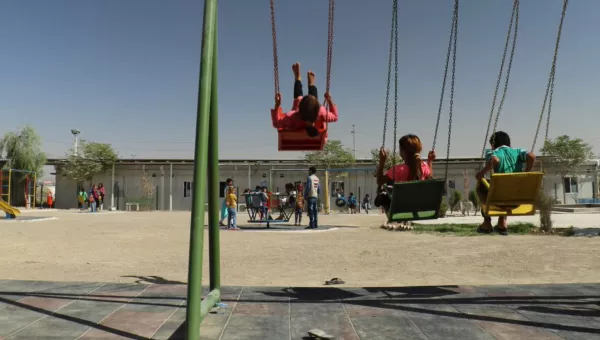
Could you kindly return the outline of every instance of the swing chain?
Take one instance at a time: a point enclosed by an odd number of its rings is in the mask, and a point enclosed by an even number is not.
[[[328,40],[327,51],[326,74],[326,93],[328,93],[330,89],[330,85],[332,58],[333,49],[334,29],[334,18],[335,0],[329,0],[328,28]]]
[[[552,64],[548,82],[540,115],[538,122],[537,127],[532,146],[531,151],[533,152],[536,144],[544,114],[546,107],[546,103],[548,106],[548,111],[546,123],[545,137],[544,141],[548,140],[549,127],[551,114],[552,102],[554,90],[555,75],[557,58],[558,54],[564,20],[569,0],[564,0],[563,5],[561,17],[557,36]]]
[[[394,59],[395,66],[394,83],[394,123],[393,142],[394,140],[393,149],[393,164],[394,166],[398,158],[397,154],[397,150],[398,142],[397,135],[398,97],[398,16],[396,13],[396,19],[394,23]],[[396,4],[396,12],[399,10]]]
[[[273,68],[274,80],[274,88],[275,94],[280,93],[279,78],[278,56],[277,41],[276,30],[275,13],[275,9],[274,0],[270,0],[271,20],[272,34],[273,56],[273,61],[274,61],[273,65],[274,69]]]
[[[449,40],[444,73],[442,84],[441,94],[439,103],[437,116],[432,146],[432,151],[435,150],[437,138],[441,116],[443,105],[443,99],[444,99],[447,80],[448,71],[452,49],[452,45],[453,39],[455,33],[454,28],[455,30],[456,10],[457,5],[455,2],[455,11],[452,19],[450,36]]]
[[[485,149],[490,132],[490,128],[496,105],[497,98],[501,81],[511,36],[511,33],[513,33],[511,52],[507,69],[503,92],[496,114],[492,131],[492,139],[495,135],[501,111],[503,105],[506,97],[514,55],[516,47],[519,17],[519,0],[514,0],[512,12],[504,48],[504,52],[502,58],[491,109],[485,136],[481,153],[481,157],[483,160],[485,153]],[[514,33],[512,30],[514,24]]]
[[[459,0],[455,0],[454,10],[453,31],[454,31],[453,38],[453,54],[451,82],[450,94],[449,113],[448,137],[447,144],[447,151],[445,167],[445,178],[447,181],[448,175],[451,143],[452,127],[453,112],[454,100],[455,82],[456,60],[457,46],[458,26],[459,4]]]
[[[389,97],[391,77],[394,40],[394,33],[395,23],[397,20],[397,0],[393,0],[392,19],[392,23],[391,28],[389,49],[388,68],[387,82],[386,91],[385,105],[384,114],[383,137],[382,144],[382,148],[385,148],[386,140],[387,129],[387,125],[389,106]]]

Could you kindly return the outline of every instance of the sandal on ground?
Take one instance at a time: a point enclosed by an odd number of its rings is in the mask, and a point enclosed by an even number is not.
[[[321,339],[330,340],[336,338],[332,335],[330,335],[323,331],[319,329],[310,329],[312,330],[308,331],[309,336],[316,339]]]
[[[325,285],[330,285],[345,284],[345,283],[342,279],[338,278],[332,278],[331,280],[325,281]]]

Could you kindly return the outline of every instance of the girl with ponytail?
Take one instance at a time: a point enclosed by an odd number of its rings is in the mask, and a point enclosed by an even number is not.
[[[377,178],[378,186],[381,188],[375,200],[375,206],[381,206],[387,211],[391,202],[386,190],[385,186],[392,183],[424,180],[433,178],[432,163],[436,156],[435,151],[430,151],[428,155],[427,162],[422,161],[420,154],[422,150],[422,143],[418,136],[412,134],[408,134],[400,138],[399,143],[400,155],[405,163],[392,166],[386,173],[385,170],[385,164],[388,156],[386,150],[382,147],[379,153],[379,165],[377,171]]]
[[[316,137],[319,133],[318,129],[324,127],[324,123],[338,122],[338,114],[337,107],[334,103],[329,93],[325,93],[325,97],[329,110],[319,102],[318,95],[318,91],[315,85],[315,75],[312,71],[308,71],[307,75],[308,81],[308,95],[303,95],[302,83],[300,73],[300,63],[295,63],[292,67],[295,78],[294,91],[294,101],[291,111],[283,114],[281,106],[281,93],[275,94],[275,107],[271,111],[272,121],[274,128],[291,129],[305,129],[309,137]]]
[[[399,141],[400,155],[405,163],[393,166],[384,174],[385,163],[388,155],[384,148],[381,149],[379,154],[380,158],[378,170],[378,184],[381,185],[392,182],[403,182],[429,179],[433,178],[432,163],[436,156],[434,151],[430,151],[426,162],[422,160],[420,154],[422,150],[422,143],[418,136],[411,134],[403,136]]]

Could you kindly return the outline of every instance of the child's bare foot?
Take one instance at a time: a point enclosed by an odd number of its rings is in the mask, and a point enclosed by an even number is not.
[[[314,86],[315,82],[315,74],[314,72],[309,70],[307,73],[308,85],[310,86]]]
[[[297,62],[292,65],[292,69],[294,74],[295,79],[297,80],[301,80],[300,70],[300,66],[299,62]]]

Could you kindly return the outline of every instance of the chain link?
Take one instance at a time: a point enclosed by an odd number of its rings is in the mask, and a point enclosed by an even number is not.
[[[280,93],[279,78],[278,54],[277,45],[276,26],[274,0],[270,0],[271,19],[272,33],[273,57],[273,63],[274,85],[274,90],[275,94]]]
[[[544,113],[547,105],[548,105],[548,111],[546,123],[545,137],[545,141],[548,140],[549,126],[550,122],[552,102],[554,90],[555,74],[556,68],[556,64],[562,32],[563,25],[569,0],[564,0],[563,3],[561,18],[558,30],[553,59],[551,69],[542,107],[536,130],[533,141],[531,151],[534,151],[541,126],[543,118]]]
[[[446,59],[444,72],[442,84],[441,94],[439,103],[437,116],[432,146],[432,151],[435,150],[437,139],[443,104],[445,93],[448,71],[452,49],[452,45],[453,39],[455,32],[455,26],[456,14],[454,11],[451,25],[451,29]],[[456,3],[455,8],[456,10]]]
[[[397,134],[397,128],[398,106],[398,14],[396,13],[396,18],[394,25],[394,61],[395,65],[394,84],[394,127],[393,138],[394,142],[393,147],[393,166],[399,158],[397,154],[398,141]],[[399,10],[396,4],[396,12]]]
[[[329,0],[329,4],[328,27],[328,39],[327,52],[326,75],[326,93],[330,92],[331,74],[332,56],[333,50],[334,28],[334,18],[335,0]]]
[[[454,10],[453,29],[453,54],[451,82],[450,96],[449,113],[448,137],[447,144],[447,151],[445,169],[445,178],[447,182],[450,156],[451,144],[452,127],[453,111],[454,99],[455,83],[456,61],[457,45],[458,27],[459,5],[459,0],[455,0]]]
[[[386,91],[385,105],[384,114],[384,119],[382,143],[382,148],[385,148],[386,141],[387,127],[388,114],[389,104],[389,97],[390,87],[392,68],[393,48],[394,44],[394,32],[395,24],[397,20],[397,0],[393,1],[392,17],[392,21],[391,28],[389,49],[388,68],[387,82]]]
[[[518,29],[519,9],[519,0],[514,0],[512,12],[504,48],[504,51],[499,72],[489,117],[485,136],[481,153],[481,157],[483,160],[485,153],[485,149],[490,132],[491,123],[494,116],[494,111],[496,107],[496,103],[503,72],[509,45],[511,38],[511,33],[513,32],[512,41],[512,46],[507,69],[503,92],[495,118],[492,133],[492,138],[494,137],[497,127],[502,106],[506,97],[510,77],[510,73],[514,56],[516,45]],[[513,25],[514,27],[514,34],[513,31]]]

